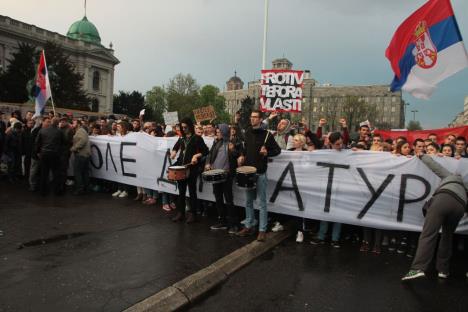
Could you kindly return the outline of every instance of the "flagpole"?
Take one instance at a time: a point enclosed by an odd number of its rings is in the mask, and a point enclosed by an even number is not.
[[[264,27],[263,46],[262,67],[262,69],[265,69],[266,67],[266,46],[267,40],[268,22],[268,6],[269,0],[265,0],[265,5],[264,12],[265,10],[264,19]]]
[[[50,82],[50,81],[49,79],[50,94],[52,106],[54,114],[54,118],[56,115],[55,106],[54,104],[52,92]],[[48,74],[48,70],[46,60],[45,54],[45,50],[42,51],[42,52],[44,55],[44,64],[47,71],[47,75]]]

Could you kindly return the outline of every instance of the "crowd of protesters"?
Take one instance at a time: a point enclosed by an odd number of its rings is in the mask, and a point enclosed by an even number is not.
[[[5,117],[0,111],[0,160],[6,167],[7,176],[11,184],[23,179],[27,182],[30,191],[46,196],[52,185],[55,195],[63,195],[67,187],[73,187],[73,194],[79,196],[91,192],[106,192],[117,198],[125,198],[135,193],[134,200],[145,205],[156,205],[160,200],[161,208],[168,213],[174,213],[172,221],[191,223],[196,221],[197,215],[203,214],[212,208],[218,214],[218,222],[211,226],[211,230],[227,230],[231,235],[247,236],[253,234],[256,224],[260,223],[257,240],[264,241],[267,228],[267,205],[260,200],[259,223],[253,212],[253,199],[257,195],[263,198],[266,193],[266,181],[262,177],[267,169],[267,158],[276,156],[283,150],[310,152],[323,149],[388,152],[401,157],[418,157],[443,180],[427,207],[427,218],[420,238],[418,233],[346,226],[336,222],[301,220],[296,218],[270,214],[271,231],[282,231],[286,219],[295,219],[297,228],[296,242],[301,243],[305,240],[304,233],[311,231],[310,242],[316,246],[324,245],[328,242],[334,248],[340,248],[342,242],[348,240],[359,245],[360,251],[372,253],[393,252],[414,258],[412,268],[404,279],[420,278],[428,268],[428,258],[432,259],[439,230],[442,227],[442,237],[437,256],[437,268],[441,279],[449,276],[448,262],[452,249],[452,236],[458,222],[466,211],[466,186],[453,190],[454,183],[464,184],[448,173],[433,163],[427,155],[439,157],[468,158],[466,137],[451,135],[441,138],[434,134],[415,139],[411,144],[404,136],[386,140],[375,132],[368,123],[362,123],[354,135],[350,135],[345,118],[340,120],[340,131],[325,133],[326,119],[320,119],[317,129],[312,131],[303,123],[294,123],[274,112],[264,119],[261,112],[253,111],[251,117],[251,126],[244,129],[239,123],[240,113],[236,113],[235,121],[232,125],[208,123],[195,125],[190,119],[184,119],[179,124],[171,126],[143,120],[142,116],[137,119],[117,118],[113,115],[94,119],[78,118],[68,115],[56,116],[52,112],[47,116],[33,118],[33,112],[27,112],[24,118],[19,111]],[[185,181],[178,182],[179,196],[144,188],[89,178],[89,161],[91,154],[89,136],[107,135],[114,136],[124,136],[131,132],[143,132],[155,137],[180,137],[170,156],[181,165],[190,165],[196,168]],[[256,194],[248,191],[244,218],[241,208],[234,206],[232,195],[232,184],[235,168],[244,164],[256,167],[258,177]],[[216,203],[207,202],[197,199],[194,181],[201,172],[211,169],[223,169],[230,173],[227,182],[214,188]],[[203,141],[203,136],[215,139],[210,151]],[[458,235],[456,249],[464,249],[464,237]],[[446,207],[448,202],[459,208],[456,213]],[[72,154],[74,158],[73,168],[68,168]],[[446,179],[450,180],[450,188],[443,184]],[[70,169],[73,173],[73,179],[67,176]],[[187,200],[185,193],[188,187],[190,195]],[[276,124],[275,129],[271,129],[271,124]]]

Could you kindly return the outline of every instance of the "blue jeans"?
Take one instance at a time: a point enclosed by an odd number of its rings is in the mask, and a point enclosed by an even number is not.
[[[318,235],[318,239],[323,240],[325,239],[326,234],[328,230],[329,224],[330,222],[325,221],[321,221],[319,230]],[[337,242],[335,241],[339,241],[341,232],[341,228],[342,224],[340,223],[335,223],[337,222],[333,223],[332,236],[332,241]]]
[[[149,197],[153,198],[157,198],[158,194],[158,191],[150,189],[144,188],[144,193]]]
[[[266,173],[258,175],[256,189],[252,190],[247,190],[245,213],[246,215],[246,222],[245,224],[247,228],[253,228],[255,219],[255,214],[253,204],[256,194],[259,200],[259,231],[267,231],[267,219],[268,217],[266,197],[267,182],[267,178]]]

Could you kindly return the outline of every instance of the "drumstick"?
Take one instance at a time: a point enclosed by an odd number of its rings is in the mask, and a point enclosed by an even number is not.
[[[265,140],[263,145],[265,146],[265,145],[270,134],[271,133],[267,130],[266,129],[267,133],[267,136],[266,134]]]

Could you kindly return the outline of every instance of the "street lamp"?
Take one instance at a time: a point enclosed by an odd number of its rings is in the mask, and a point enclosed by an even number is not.
[[[411,110],[411,111],[413,114],[413,120],[417,120],[415,118],[415,116],[418,111],[419,110]]]

